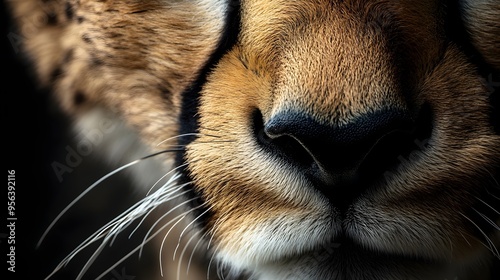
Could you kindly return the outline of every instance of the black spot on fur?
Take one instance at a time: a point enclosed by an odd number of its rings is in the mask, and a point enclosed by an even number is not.
[[[53,84],[57,82],[62,75],[63,73],[61,66],[57,66],[59,67],[54,68],[51,73],[50,76],[50,80],[49,80],[51,84]]]
[[[74,55],[74,49],[69,49],[65,54],[63,60],[64,63],[68,63],[73,59]]]
[[[87,99],[84,93],[80,91],[76,91],[74,97],[73,96],[73,101],[75,106],[79,106],[83,104]]]
[[[85,18],[81,16],[78,16],[77,19],[77,23],[80,24],[84,22],[85,20]]]
[[[139,11],[135,11],[130,14],[138,14],[148,12],[148,10],[137,10]]]
[[[83,34],[82,36],[82,40],[86,43],[91,44],[92,42],[92,40],[88,34]]]
[[[100,59],[98,58],[94,55],[92,55],[90,61],[91,67],[98,67],[103,65],[105,63]]]
[[[107,37],[111,39],[115,39],[121,37],[125,36],[123,35],[125,34],[114,32],[109,32],[108,34],[107,32]]]
[[[49,12],[46,14],[47,24],[48,25],[56,25],[58,22],[58,18],[56,13],[52,11],[53,12]]]
[[[74,15],[73,6],[68,2],[66,2],[65,11],[66,16],[68,20],[69,20],[73,19]]]
[[[161,93],[161,95],[167,106],[173,106],[172,95],[171,91],[167,89],[172,87],[171,86],[168,82],[166,82],[159,85],[158,84],[158,88]]]

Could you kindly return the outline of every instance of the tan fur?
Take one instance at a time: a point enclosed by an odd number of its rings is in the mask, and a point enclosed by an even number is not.
[[[65,1],[53,0],[46,1],[14,1],[14,14],[21,23],[19,28],[26,40],[25,45],[26,50],[31,56],[39,75],[41,84],[53,88],[64,109],[70,112],[78,112],[84,108],[98,104],[111,108],[116,113],[125,117],[134,126],[138,127],[145,137],[157,143],[174,135],[176,129],[175,118],[180,102],[178,96],[194,77],[198,70],[205,61],[219,38],[221,29],[217,16],[209,14],[194,3],[185,1],[174,1],[168,5],[160,1],[70,1],[74,15],[72,19],[67,19],[64,7]],[[53,12],[58,18],[55,26],[43,24],[43,19]],[[186,21],[182,19],[196,16],[196,21]],[[74,103],[76,99],[84,100],[84,104]],[[120,81],[119,83],[107,83],[111,80]],[[137,20],[144,24],[136,25]]]
[[[366,248],[390,254],[420,258],[439,263],[452,263],[455,268],[475,263],[483,270],[493,258],[468,216],[483,191],[477,180],[491,181],[497,176],[500,153],[500,139],[491,124],[489,91],[468,55],[456,43],[448,41],[444,23],[447,11],[440,1],[382,1],[337,1],[243,0],[241,4],[241,31],[235,46],[226,52],[208,75],[200,95],[199,136],[186,147],[186,167],[195,189],[210,210],[206,231],[219,258],[236,268],[253,272],[255,277],[280,279],[292,270],[299,279],[325,274],[310,271],[303,261],[337,235],[339,228],[347,223],[347,235]],[[178,134],[182,94],[191,84],[215,48],[222,33],[223,19],[207,5],[201,5],[195,1],[117,1],[70,1],[74,15],[70,20],[58,1],[18,1],[12,6],[25,38],[25,51],[33,61],[41,84],[52,88],[63,108],[76,119],[94,106],[107,108],[134,127],[153,150],[161,150],[156,144]],[[416,115],[425,104],[431,107],[433,129],[428,148],[418,151],[418,157],[405,160],[382,188],[368,191],[352,204],[343,225],[338,209],[316,190],[299,169],[266,152],[255,140],[252,117],[256,110],[261,112],[264,124],[279,112],[298,109],[324,125],[342,126],[361,116],[384,109],[406,110]],[[500,69],[500,6],[494,1],[462,1],[464,25],[470,33],[471,43],[496,72]],[[435,269],[431,275],[426,267],[390,263],[375,273],[384,279],[443,279],[450,276],[446,269]],[[23,29],[23,22],[45,15],[49,11],[57,15],[57,24],[39,25],[33,33]],[[500,234],[495,231],[487,235],[498,247]],[[474,279],[475,275],[467,270],[463,279]],[[500,216],[491,218],[498,227]],[[295,267],[307,267],[302,273]]]
[[[424,26],[412,26],[415,14],[403,9],[408,6],[427,16],[438,12],[430,2],[421,2],[417,8],[410,2],[394,6],[383,1],[369,9],[363,5],[333,4],[329,1],[316,1],[304,5],[291,1],[245,1],[243,7],[246,12],[242,16],[244,34],[238,46],[221,61],[208,82],[202,97],[201,118],[203,122],[202,134],[211,135],[199,138],[189,150],[188,159],[193,162],[190,167],[198,186],[215,209],[216,217],[224,221],[218,228],[222,246],[245,248],[247,240],[241,238],[241,227],[265,223],[285,213],[290,220],[300,214],[285,208],[301,201],[296,207],[313,220],[321,214],[313,211],[303,199],[303,190],[287,186],[304,179],[292,174],[283,175],[265,162],[270,160],[260,150],[247,140],[252,138],[249,121],[253,110],[258,109],[263,112],[264,122],[279,110],[301,108],[322,121],[330,123],[342,123],[368,111],[393,106],[406,106],[401,98],[403,94],[395,81],[403,76],[392,60],[395,51],[384,44],[389,40],[384,32],[361,23],[369,16],[376,17],[393,9],[405,28],[402,36],[419,42],[419,61],[411,59],[413,77],[426,77],[415,81],[413,102],[429,102],[433,107],[437,132],[433,150],[424,161],[405,167],[400,180],[406,183],[390,183],[382,197],[378,197],[374,211],[379,207],[390,210],[378,223],[387,223],[388,216],[407,217],[419,217],[415,224],[392,224],[406,233],[414,231],[413,227],[433,228],[432,224],[437,222],[445,232],[456,232],[451,236],[435,236],[435,240],[427,240],[416,232],[412,239],[413,244],[404,249],[418,255],[460,256],[471,249],[462,235],[468,235],[469,225],[455,212],[467,210],[468,202],[453,203],[451,197],[467,197],[472,190],[457,188],[450,182],[450,197],[434,197],[436,185],[443,177],[452,176],[455,182],[467,179],[467,172],[482,173],[491,168],[499,151],[498,139],[487,124],[487,101],[481,81],[453,45],[445,46],[439,39],[440,34],[426,33],[437,28],[438,22],[432,19],[422,20]],[[435,202],[405,205],[414,192],[415,196],[430,195]],[[236,143],[231,145],[210,142],[213,134]],[[472,119],[476,120],[474,131],[469,131],[465,141],[463,133]],[[435,252],[419,245],[434,242]],[[242,166],[254,166],[243,173],[237,172]],[[282,201],[272,193],[278,193],[292,202]],[[450,252],[449,241],[457,246]],[[383,236],[389,241],[398,236]],[[455,166],[460,166],[461,174],[456,172]],[[415,41],[404,47],[413,48]],[[276,175],[267,175],[270,168]],[[476,243],[474,247],[483,248],[482,244]],[[296,219],[304,224],[305,218]],[[378,231],[375,227],[366,231]]]

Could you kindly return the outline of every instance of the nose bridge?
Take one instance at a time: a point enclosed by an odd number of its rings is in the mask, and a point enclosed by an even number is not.
[[[347,122],[351,119],[382,108],[392,108],[401,109],[405,103],[400,92],[395,66],[391,61],[391,55],[385,43],[385,38],[359,26],[351,26],[338,30],[339,25],[353,25],[345,20],[336,19],[331,22],[318,22],[309,24],[305,30],[295,37],[282,51],[280,67],[275,81],[273,111],[288,109],[302,110],[322,122],[341,124]]]

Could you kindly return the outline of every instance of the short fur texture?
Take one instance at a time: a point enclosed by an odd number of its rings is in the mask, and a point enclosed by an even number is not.
[[[231,274],[252,279],[456,279],[492,279],[493,261],[499,258],[500,232],[499,196],[500,140],[493,101],[500,94],[487,81],[498,76],[500,69],[500,2],[493,0],[436,1],[432,0],[373,1],[207,0],[13,0],[9,2],[24,40],[23,49],[32,63],[41,85],[50,88],[63,109],[76,120],[83,119],[97,107],[112,114],[129,125],[153,153],[181,146],[176,156],[161,155],[166,174],[173,168],[180,172],[179,182],[188,182],[184,200],[194,200],[192,217],[202,241]],[[411,140],[404,139],[382,152],[378,150],[392,130],[376,137],[359,161],[354,161],[354,172],[367,168],[360,189],[346,195],[349,184],[340,183],[349,171],[336,171],[350,164],[349,153],[359,153],[347,143],[341,152],[329,152],[337,140],[325,141],[333,132],[347,130],[348,139],[367,138],[372,128],[359,132],[348,128],[357,126],[359,121],[385,112],[402,112],[387,118],[411,122]],[[279,116],[306,116],[307,123],[331,129],[321,133],[303,128],[293,120],[276,121]],[[294,130],[275,134],[269,131],[277,121],[279,128]],[[296,147],[305,156],[298,158],[288,146]],[[379,128],[380,122],[368,120],[370,127]],[[165,139],[179,139],[178,146]],[[294,128],[284,127],[288,121],[293,122]],[[322,174],[318,179],[309,170]]]

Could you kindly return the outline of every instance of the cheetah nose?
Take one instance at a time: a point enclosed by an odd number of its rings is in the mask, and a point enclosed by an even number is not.
[[[275,114],[264,124],[259,136],[260,142],[273,153],[280,155],[290,162],[301,167],[301,170],[307,170],[308,176],[320,186],[327,189],[329,193],[334,186],[349,184],[350,181],[355,181],[358,175],[359,167],[370,152],[377,146],[381,139],[395,131],[403,131],[413,126],[406,110],[390,108],[368,113],[360,116],[345,124],[331,124],[319,121],[312,116],[302,112],[292,112],[288,111]],[[384,147],[384,149],[391,149],[391,147]],[[398,142],[397,138],[394,142]]]

